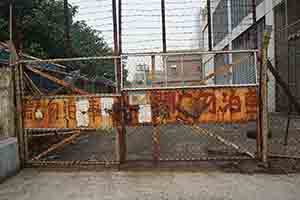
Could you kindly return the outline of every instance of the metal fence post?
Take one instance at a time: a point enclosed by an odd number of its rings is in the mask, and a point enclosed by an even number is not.
[[[261,112],[261,123],[262,145],[262,162],[266,164],[268,160],[268,144],[269,126],[268,105],[268,92],[267,71],[268,51],[268,49],[272,30],[272,26],[266,26],[264,37],[262,53],[262,62],[260,78],[261,78],[261,87],[260,85],[261,100],[262,108],[260,112]]]
[[[115,61],[116,71],[117,89],[117,93],[121,93],[121,94],[118,111],[120,115],[117,129],[117,148],[116,146],[117,154],[117,158],[120,163],[124,163],[126,159],[126,131],[124,113],[125,109],[124,100],[124,94],[121,90],[122,82],[123,82],[122,77],[122,70],[121,59],[119,58]],[[114,55],[116,56],[120,56],[121,52],[120,51],[121,43],[120,45],[121,40],[117,37],[122,33],[118,33],[121,29],[122,28],[118,29],[117,6],[117,2],[116,0],[112,0],[113,23],[113,28],[114,50]],[[121,4],[119,1],[119,6],[121,6]],[[119,8],[119,12],[122,9],[120,8]]]

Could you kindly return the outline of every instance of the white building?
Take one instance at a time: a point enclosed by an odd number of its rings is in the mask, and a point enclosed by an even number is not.
[[[275,49],[274,24],[275,17],[274,12],[275,8],[283,1],[279,0],[255,0],[256,5],[253,6],[253,0],[211,0],[211,16],[212,38],[212,46],[213,50],[236,50],[261,48],[264,28],[267,25],[271,25],[273,28],[271,39],[268,51],[269,58],[275,67]],[[210,80],[210,84],[238,84],[253,83],[254,80],[251,74],[256,72],[254,70],[246,66],[253,65],[254,59],[252,58],[233,68],[227,73]],[[234,63],[240,59],[241,55],[237,54],[229,54],[227,55],[211,55],[203,57],[204,63],[204,69],[206,75],[216,70],[218,66]],[[269,74],[269,111],[275,111],[276,105],[275,99],[276,95],[276,90],[275,81],[272,75]],[[202,25],[202,36],[204,41],[208,41],[208,25],[207,18],[201,17],[205,19]],[[204,49],[208,50],[208,42],[204,42]]]

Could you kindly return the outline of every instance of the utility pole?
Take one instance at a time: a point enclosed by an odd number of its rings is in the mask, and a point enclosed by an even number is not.
[[[212,33],[211,18],[211,0],[207,0],[207,13],[208,29],[208,41],[209,51],[212,51]]]
[[[162,24],[162,38],[163,52],[166,53],[167,51],[166,35],[166,23],[165,8],[165,0],[161,0],[161,8]]]

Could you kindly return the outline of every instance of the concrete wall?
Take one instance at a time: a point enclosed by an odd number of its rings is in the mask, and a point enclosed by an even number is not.
[[[18,172],[20,165],[18,149],[18,144],[17,139],[15,136],[15,125],[14,118],[15,110],[13,94],[13,89],[12,72],[11,68],[0,66],[0,182]]]
[[[0,140],[0,182],[1,182],[8,177],[9,177],[16,174],[19,171],[20,167],[18,152],[18,150],[17,139],[15,138],[9,137],[11,138],[1,139]]]
[[[12,73],[10,69],[6,67],[1,67],[0,65],[0,138],[3,137],[14,137],[15,135],[14,126],[15,128],[14,119],[14,108],[13,89]]]

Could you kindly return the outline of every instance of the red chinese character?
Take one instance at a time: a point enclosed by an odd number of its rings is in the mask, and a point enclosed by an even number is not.
[[[88,110],[90,117],[91,115],[92,120],[95,121],[97,115],[98,117],[100,112],[100,107],[99,102],[97,98],[90,98],[89,101],[89,112]]]
[[[233,113],[237,113],[241,112],[241,101],[240,97],[233,94],[229,95],[224,92],[223,95],[223,103],[227,103],[226,104],[223,108],[224,109],[220,108],[220,110],[224,113],[225,113],[229,111],[229,112]]]
[[[58,103],[56,103],[50,102],[48,105],[48,109],[49,123],[55,123],[59,118],[59,107]]]
[[[256,89],[252,90],[248,89],[250,90],[246,93],[245,101],[246,99],[246,112],[249,114],[256,114],[257,112],[257,100]]]

